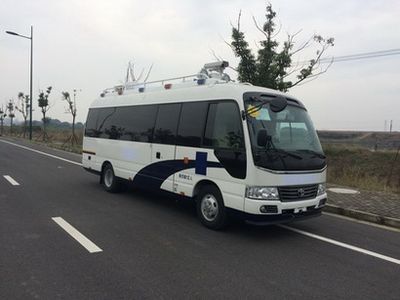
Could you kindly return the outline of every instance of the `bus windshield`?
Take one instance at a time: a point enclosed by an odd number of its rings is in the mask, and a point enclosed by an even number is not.
[[[314,169],[325,163],[325,157],[316,132],[307,111],[303,108],[289,103],[284,110],[277,112],[273,112],[270,108],[269,102],[252,98],[245,101],[248,128],[253,152],[259,156],[264,151],[269,157],[273,152],[278,159],[272,159],[262,160],[269,166],[263,166],[273,169],[298,169],[302,170],[309,169]],[[267,146],[259,146],[257,139],[257,135],[260,130],[266,130],[268,141]],[[277,164],[281,164],[280,168]]]

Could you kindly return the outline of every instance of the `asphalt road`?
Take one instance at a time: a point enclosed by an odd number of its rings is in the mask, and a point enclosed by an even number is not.
[[[223,232],[210,231],[199,224],[192,205],[167,196],[129,189],[123,194],[110,194],[103,191],[97,176],[85,172],[79,165],[80,156],[37,146],[28,146],[67,160],[62,160],[10,144],[0,137],[0,299],[102,299],[191,298],[322,299],[400,299],[400,232],[327,215],[282,227],[278,226],[258,227],[236,223]],[[97,251],[90,252],[56,223],[52,217],[60,217],[95,244]]]

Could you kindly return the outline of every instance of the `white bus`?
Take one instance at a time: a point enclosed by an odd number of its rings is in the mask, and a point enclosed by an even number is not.
[[[220,65],[215,63],[206,65],[202,72],[192,77],[183,77],[175,84],[177,78],[156,82],[126,85],[106,90],[90,105],[83,143],[83,166],[86,170],[100,175],[100,181],[107,192],[117,192],[125,181],[130,181],[135,185],[153,190],[161,190],[181,195],[195,200],[198,216],[202,224],[213,229],[223,228],[231,217],[239,217],[251,223],[261,224],[284,223],[299,219],[320,215],[327,198],[325,189],[326,173],[326,160],[317,135],[306,109],[300,101],[293,97],[275,90],[230,81],[227,75],[221,72],[227,63]]]

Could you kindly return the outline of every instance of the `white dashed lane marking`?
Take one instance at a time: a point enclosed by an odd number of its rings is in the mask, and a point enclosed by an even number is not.
[[[53,217],[52,220],[56,223],[72,237],[84,247],[91,253],[102,252],[103,250],[101,249],[75,228],[62,218],[60,217]]]
[[[10,176],[9,175],[5,175],[3,176],[11,185],[16,186],[20,185],[19,183]]]

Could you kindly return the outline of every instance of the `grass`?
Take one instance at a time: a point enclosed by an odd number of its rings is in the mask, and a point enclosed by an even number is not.
[[[78,130],[77,129],[76,134],[78,143],[77,144],[73,144],[67,139],[72,136],[71,135],[71,130],[49,130],[49,141],[45,142],[48,146],[59,149],[63,150],[80,154],[82,153],[82,150],[83,132]],[[40,141],[40,138],[36,140]]]
[[[71,135],[71,129],[47,128],[47,135],[48,137],[44,142],[42,133],[41,128],[34,128],[32,138],[33,142],[38,144],[42,144],[50,147],[67,151],[80,154],[82,153],[83,130],[76,129],[76,134],[78,143],[72,145],[68,139]],[[9,136],[13,136],[23,138],[23,131],[22,127],[18,126],[14,126],[12,134],[9,132],[9,128],[5,128],[4,135]],[[28,138],[29,133],[27,132],[25,137]]]
[[[328,168],[327,181],[331,183],[368,190],[400,193],[400,155],[395,162],[396,151],[373,151],[360,147],[345,145],[338,145],[324,144],[323,147],[328,160]]]

